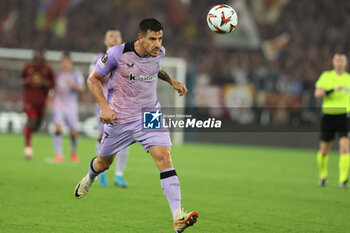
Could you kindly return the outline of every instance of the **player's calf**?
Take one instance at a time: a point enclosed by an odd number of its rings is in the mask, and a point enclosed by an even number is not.
[[[171,147],[169,146],[151,146],[149,149],[149,151],[156,164],[156,165],[160,171],[162,171],[173,167],[171,156]]]
[[[95,156],[96,159],[94,163],[94,167],[95,167],[97,172],[103,172],[109,169],[110,166],[113,162],[115,156],[107,157],[108,158],[101,157],[99,154],[96,158]]]

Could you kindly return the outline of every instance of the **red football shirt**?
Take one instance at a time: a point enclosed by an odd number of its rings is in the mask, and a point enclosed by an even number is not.
[[[23,93],[25,103],[40,104],[45,104],[49,89],[54,88],[54,75],[52,70],[49,65],[45,64],[36,64],[30,63],[26,65],[21,74],[21,79],[24,84]]]

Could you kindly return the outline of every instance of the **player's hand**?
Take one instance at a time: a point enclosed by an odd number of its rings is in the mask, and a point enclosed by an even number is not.
[[[43,86],[43,80],[39,78],[34,79],[33,77],[31,80],[30,78],[30,85],[34,87],[39,87]]]
[[[39,86],[44,87],[48,87],[49,85],[49,81],[45,79],[42,79],[39,84]]]
[[[115,112],[110,108],[109,107],[107,108],[101,109],[99,117],[101,122],[104,124],[112,124],[113,122],[116,118]]]
[[[181,96],[185,95],[188,91],[185,85],[185,84],[182,83],[178,81],[174,80],[173,87],[179,94],[179,96]]]
[[[69,79],[66,79],[65,81],[67,85],[71,86],[69,87],[74,87],[75,85],[73,81]]]

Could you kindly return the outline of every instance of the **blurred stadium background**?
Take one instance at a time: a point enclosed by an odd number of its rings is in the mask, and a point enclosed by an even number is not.
[[[235,32],[226,36],[219,36],[209,30],[206,24],[206,13],[217,1],[166,0],[162,1],[120,0],[105,0],[101,1],[83,0],[40,0],[36,1],[2,0],[0,10],[0,85],[1,91],[0,106],[1,132],[19,132],[23,122],[16,116],[5,114],[13,111],[21,113],[21,92],[18,83],[19,73],[31,55],[29,50],[42,47],[50,51],[72,51],[80,53],[73,57],[74,65],[82,71],[87,79],[88,65],[93,54],[103,49],[102,39],[105,28],[111,25],[116,26],[122,33],[124,41],[136,39],[138,21],[149,16],[156,17],[165,24],[165,37],[164,44],[167,50],[167,57],[182,58],[186,67],[182,66],[189,92],[185,102],[186,107],[197,107],[222,108],[221,113],[216,112],[215,117],[246,126],[249,133],[259,126],[277,126],[302,126],[302,131],[314,132],[319,113],[316,109],[321,105],[313,97],[314,84],[323,70],[331,68],[331,56],[336,51],[348,52],[349,48],[346,37],[349,33],[349,13],[350,5],[347,1],[339,0],[335,5],[326,0],[311,1],[266,0],[260,1],[225,1],[239,12],[239,26]],[[257,137],[253,141],[257,142],[296,146],[305,146],[318,142],[307,140],[289,140],[277,133],[279,140],[263,140],[267,137]],[[80,109],[82,122],[92,114],[93,99],[87,90],[81,97]],[[254,135],[250,133],[245,137],[245,128],[240,129],[241,137],[215,137],[217,142],[236,143],[248,143]],[[189,134],[184,136],[187,141],[197,141],[210,140],[205,134]],[[59,53],[49,53],[48,59],[55,69],[58,69]],[[86,130],[80,130],[90,136],[94,134],[92,125],[86,124]],[[272,128],[264,127],[254,131],[270,132]],[[277,128],[272,131],[289,132],[284,128]],[[179,78],[175,70],[170,69],[170,73]],[[164,102],[167,95],[161,95],[160,99]],[[30,49],[28,50],[9,50],[14,49]],[[169,106],[168,102],[162,105]]]
[[[20,181],[29,171],[22,156],[22,138],[21,133],[26,119],[22,111],[22,96],[19,78],[23,65],[31,59],[33,49],[44,48],[48,50],[47,59],[56,72],[59,68],[59,60],[62,51],[73,51],[74,66],[82,71],[87,79],[89,64],[93,55],[103,49],[103,33],[107,26],[115,26],[121,31],[124,41],[136,40],[138,22],[147,16],[159,19],[164,25],[164,45],[167,50],[164,66],[176,79],[185,80],[189,92],[184,99],[170,98],[166,85],[159,84],[159,98],[164,106],[185,106],[188,112],[200,108],[206,109],[205,115],[228,122],[231,127],[226,132],[183,132],[177,142],[185,142],[184,146],[175,147],[173,152],[180,152],[176,162],[183,168],[183,190],[188,190],[204,181],[193,169],[205,175],[205,182],[214,188],[209,191],[201,184],[196,191],[185,191],[184,196],[206,214],[220,214],[219,206],[227,211],[236,210],[225,218],[204,219],[192,232],[350,232],[349,220],[345,222],[349,205],[345,192],[340,194],[335,189],[337,169],[335,161],[330,163],[330,181],[334,180],[334,188],[320,193],[317,185],[317,170],[314,156],[318,147],[318,122],[321,103],[313,98],[314,84],[323,70],[331,69],[331,60],[335,51],[342,51],[349,56],[350,14],[350,1],[308,0],[235,0],[231,1],[191,0],[0,0],[0,145],[6,149],[0,156],[3,161],[0,172],[6,179],[0,182],[0,198],[3,209],[8,209],[8,216],[3,211],[3,219],[14,222],[12,226],[6,225],[3,232],[108,232],[113,229],[117,232],[141,232],[145,229],[153,229],[148,220],[144,228],[128,228],[135,223],[123,216],[122,230],[111,228],[106,219],[100,229],[87,221],[89,215],[77,217],[86,225],[72,221],[81,211],[68,209],[76,204],[67,196],[86,168],[96,141],[82,136],[80,151],[83,161],[72,170],[74,166],[44,167],[36,161],[32,161],[34,178],[41,181],[34,186],[47,185],[49,190],[17,189],[10,184],[23,185]],[[220,3],[231,5],[238,13],[239,18],[238,27],[232,34],[223,36],[217,35],[208,29],[205,16],[211,7]],[[138,194],[150,187],[139,187],[145,180],[138,178],[159,174],[154,170],[144,173],[143,163],[150,162],[137,155],[131,155],[126,177],[131,179],[131,193],[119,193],[121,199],[130,198],[139,201]],[[87,90],[80,98],[80,133],[88,137],[96,138],[95,102]],[[51,116],[48,109],[42,129],[43,135],[33,137],[37,158],[47,158],[54,154],[48,133]],[[30,225],[24,218],[15,224],[15,216],[21,211],[26,215],[31,215],[29,209],[44,202],[49,219],[45,226]],[[52,173],[59,174],[63,170],[68,176],[52,178],[57,182],[66,181],[70,184],[48,185]],[[268,149],[264,146],[310,147],[314,150],[282,149]],[[87,202],[77,207],[86,212],[96,211],[96,206]],[[143,207],[162,209],[160,220],[169,218],[163,204]],[[161,194],[157,179],[153,176],[154,190],[154,203]],[[103,190],[96,188],[96,194],[89,199],[99,201],[104,194]],[[53,207],[45,195],[53,195],[56,200],[64,199]],[[30,204],[19,201],[24,197],[31,198],[30,191],[37,196]],[[37,225],[46,221],[39,208]],[[236,144],[253,144],[265,147],[241,147]],[[105,204],[113,201],[113,191],[107,191],[109,196]],[[211,156],[223,154],[216,165]],[[24,178],[25,184],[29,186],[34,179]],[[132,149],[131,154],[143,154],[139,149]],[[206,193],[205,197],[192,198],[199,193]],[[146,215],[158,216],[156,212],[146,211]],[[63,222],[57,224],[55,211]],[[116,210],[108,206],[109,216]],[[193,144],[207,141],[214,144]],[[126,214],[120,208],[118,216]],[[59,188],[61,193],[49,192]],[[217,223],[222,223],[218,229],[213,226]],[[122,203],[121,208],[132,208]],[[64,212],[59,205],[70,211]],[[228,147],[215,144],[226,143]],[[159,229],[168,226],[164,223]]]

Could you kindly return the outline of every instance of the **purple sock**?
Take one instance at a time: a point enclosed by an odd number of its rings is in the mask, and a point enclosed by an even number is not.
[[[161,172],[160,174],[161,182],[161,186],[164,194],[168,200],[169,205],[172,213],[176,210],[182,209],[181,208],[181,198],[180,185],[176,172],[174,168],[170,168],[172,169],[167,169]]]
[[[56,155],[58,155],[63,156],[62,151],[62,137],[61,133],[55,133],[53,137],[54,145],[55,156]]]
[[[118,152],[116,160],[116,171],[115,175],[119,176],[123,176],[127,161],[129,153],[129,147],[127,147]]]

